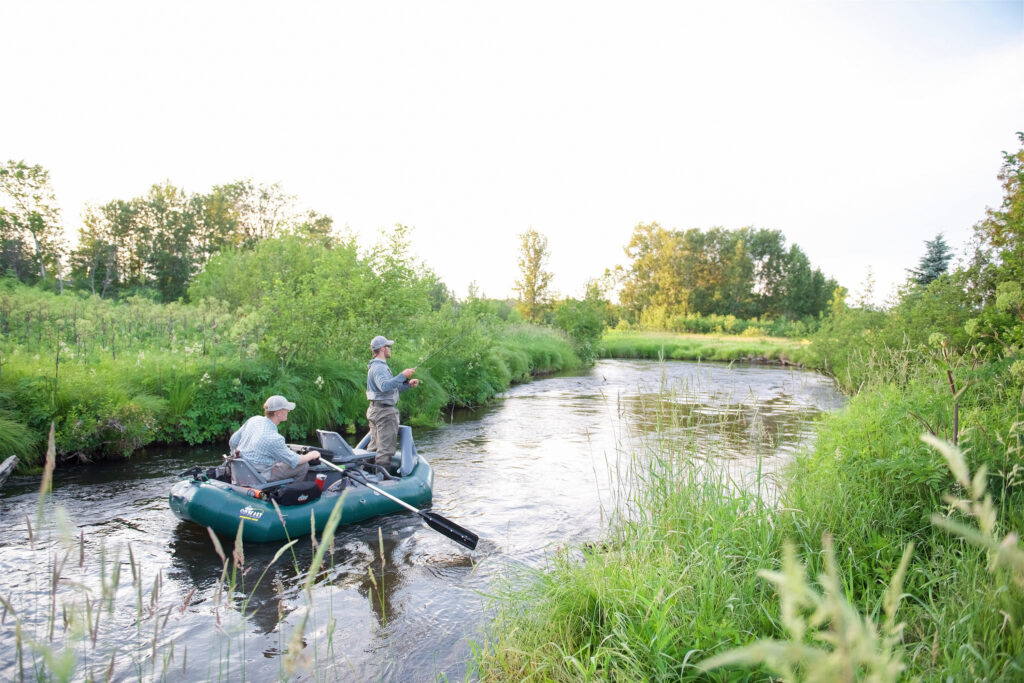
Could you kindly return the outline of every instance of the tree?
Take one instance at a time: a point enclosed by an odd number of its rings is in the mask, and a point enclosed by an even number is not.
[[[685,309],[689,298],[689,292],[684,290],[682,282],[682,261],[679,247],[680,239],[678,233],[665,229],[655,222],[648,224],[638,224],[624,250],[631,262],[622,280],[621,303],[635,315],[646,309],[657,306],[669,310]]]
[[[1021,283],[1024,279],[1024,132],[1018,132],[1018,138],[1023,148],[1013,153],[1003,152],[1004,162],[998,176],[1004,191],[1003,201],[998,209],[988,209],[986,218],[975,226],[976,248],[974,263],[966,274],[969,303],[983,305],[982,314],[966,323],[968,334],[982,341],[991,350],[1003,353],[1018,353],[1024,346],[1024,298],[1021,293]]]
[[[558,303],[553,312],[553,321],[555,326],[565,331],[572,341],[574,349],[584,362],[591,363],[596,356],[596,348],[605,328],[605,320],[607,315],[608,303],[602,299],[599,289],[592,285],[587,288],[586,297],[582,300],[568,298]]]
[[[855,302],[856,307],[866,310],[875,310],[874,298],[875,296],[875,278],[871,267],[869,264],[864,280],[861,284]]]
[[[298,218],[291,230],[292,233],[304,238],[330,247],[334,240],[333,218],[320,214],[314,210],[309,210],[305,215]]]
[[[974,227],[979,253],[975,260],[978,265],[976,278],[986,298],[993,298],[997,281],[1024,281],[1024,131],[1016,133],[1022,148],[1014,153],[1003,152],[1003,164],[998,175],[1003,187],[1003,201],[998,209],[987,209],[987,217]]]
[[[531,228],[519,235],[520,247],[518,264],[520,271],[520,277],[515,283],[514,290],[520,295],[518,308],[524,319],[532,321],[537,319],[550,299],[549,285],[553,274],[545,269],[549,256],[547,238]]]
[[[938,233],[933,241],[925,241],[926,252],[920,259],[917,269],[907,269],[914,281],[920,285],[926,285],[947,272],[949,263],[952,258],[952,252],[944,240],[942,233]]]
[[[120,275],[116,242],[113,238],[103,210],[87,204],[82,216],[83,224],[79,231],[78,246],[72,254],[70,262],[73,281],[86,284],[90,292],[104,298],[111,294],[120,282]]]
[[[294,207],[295,197],[285,193],[279,184],[267,185],[261,184],[257,185],[251,180],[246,179],[213,188],[213,192],[221,194],[230,206],[237,228],[235,239],[238,246],[251,247],[258,241],[275,237],[284,232],[286,227],[294,223]]]
[[[785,246],[785,236],[778,230],[744,228],[748,235],[748,250],[754,265],[753,282],[753,290],[758,300],[757,308],[761,314],[782,315],[786,306],[787,290],[786,281],[789,268],[793,261],[792,254],[787,254]]]
[[[30,278],[30,272],[38,271],[40,279],[46,280],[48,265],[60,276],[60,260],[64,247],[60,223],[60,213],[49,178],[49,172],[39,165],[29,166],[23,161],[10,160],[0,170],[0,252],[5,258],[4,268],[12,271],[20,280],[25,281]]]
[[[172,301],[184,296],[191,278],[201,264],[195,249],[197,228],[196,216],[193,210],[193,206],[185,192],[167,182],[162,185],[153,185],[142,203],[142,218],[149,228],[152,238],[146,257],[147,268],[161,294],[163,301]]]

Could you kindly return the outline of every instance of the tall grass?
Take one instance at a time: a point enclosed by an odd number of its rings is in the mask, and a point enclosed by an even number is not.
[[[483,645],[479,660],[480,672],[486,680],[676,680],[703,675],[697,665],[707,652],[747,642],[750,633],[775,632],[775,618],[766,610],[746,609],[745,605],[769,603],[772,595],[756,573],[777,555],[785,538],[770,506],[757,494],[769,486],[759,478],[751,482],[734,481],[722,470],[707,463],[712,441],[694,441],[694,422],[703,419],[698,413],[677,411],[683,402],[667,387],[656,409],[665,416],[661,429],[648,436],[644,447],[631,455],[628,470],[621,473],[618,501],[606,539],[580,549],[565,549],[554,557],[548,571],[512,576],[506,588],[498,593],[500,608],[493,628],[494,638]]]
[[[883,382],[853,398],[845,410],[822,421],[816,444],[789,464],[778,498],[732,483],[696,464],[714,456],[714,443],[679,443],[665,430],[633,457],[636,486],[625,514],[615,517],[602,543],[557,554],[546,571],[514,577],[498,596],[499,612],[477,662],[485,680],[769,680],[776,675],[805,680],[854,680],[874,670],[880,680],[894,680],[902,672],[927,679],[1008,680],[1024,677],[1024,581],[1020,574],[1021,549],[1015,533],[1024,530],[1024,475],[1021,388],[1010,373],[952,362],[949,356],[908,368],[899,386]],[[964,464],[953,467],[919,437],[924,432],[933,443],[959,442]]]
[[[741,337],[729,337],[718,335],[678,334],[650,332],[633,332],[607,331],[601,341],[598,350],[598,356],[608,358],[633,358],[685,360],[740,361],[800,363],[804,357],[804,343],[797,340],[763,336]]]

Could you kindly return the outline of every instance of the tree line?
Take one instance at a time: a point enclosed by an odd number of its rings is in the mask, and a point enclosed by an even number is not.
[[[64,238],[61,217],[46,168],[10,160],[0,170],[0,269],[28,285],[53,277],[62,291],[67,276],[74,286],[108,299],[143,288],[154,289],[165,303],[184,297],[192,280],[213,255],[228,247],[249,249],[262,240],[286,234],[300,234],[319,242],[332,239],[333,219],[316,212],[298,210],[295,197],[284,192],[279,184],[259,184],[247,179],[213,187],[208,193],[191,193],[168,182],[153,185],[145,195],[126,200],[116,199],[101,205],[88,205],[83,212],[77,247],[69,249]]]
[[[251,250],[259,241],[293,233],[323,244],[332,244],[333,219],[313,211],[299,211],[295,197],[285,193],[278,184],[265,185],[246,180],[215,186],[209,192],[191,193],[168,182],[153,185],[145,195],[85,207],[75,249],[68,248],[63,237],[60,213],[45,168],[10,160],[0,170],[0,268],[7,274],[30,285],[52,277],[62,291],[66,276],[74,287],[108,298],[150,289],[165,303],[187,297],[190,284],[213,256],[225,249]],[[827,311],[839,285],[812,265],[799,245],[788,245],[781,231],[755,228],[667,229],[657,223],[637,224],[624,250],[629,262],[588,283],[583,301],[569,300],[577,310],[592,309],[588,326],[613,317],[654,326],[673,317],[730,315],[743,319],[815,320]],[[547,238],[531,228],[521,235],[520,276],[515,285],[519,313],[527,321],[552,322],[556,296],[550,290]],[[621,306],[612,312],[608,300],[617,289]]]
[[[645,327],[694,331],[692,321],[730,317],[751,320],[809,321],[813,325],[836,304],[832,299],[845,297],[845,290],[810,264],[808,257],[796,243],[787,247],[782,231],[747,227],[735,230],[718,227],[706,231],[695,228],[686,230],[666,229],[656,223],[638,224],[624,250],[629,264],[606,270],[604,276],[588,281],[584,300],[560,299],[551,289],[552,274],[547,265],[550,255],[547,238],[532,228],[521,234],[518,264],[520,275],[515,284],[520,316],[529,321],[551,322],[565,329],[586,319],[588,327],[603,321],[613,325],[620,320]],[[618,290],[619,306],[612,306],[607,300],[612,290]],[[929,273],[938,266],[930,264]]]
[[[781,231],[747,227],[733,230],[718,227],[705,231],[695,228],[683,230],[667,229],[655,223],[637,225],[625,250],[632,263],[622,271],[621,304],[636,317],[647,309],[658,308],[677,314],[732,315],[742,318],[770,317],[796,319],[818,316],[827,310],[837,283],[812,266],[804,251],[796,243],[788,247]]]

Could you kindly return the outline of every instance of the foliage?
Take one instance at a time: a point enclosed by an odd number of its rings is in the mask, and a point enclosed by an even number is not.
[[[905,668],[899,650],[903,624],[896,622],[896,615],[902,596],[902,587],[913,546],[907,547],[889,587],[884,605],[886,619],[881,634],[871,619],[863,616],[846,600],[831,543],[825,540],[825,571],[818,579],[824,591],[817,591],[807,579],[805,568],[798,562],[793,544],[785,543],[781,572],[762,570],[759,575],[776,585],[781,604],[781,620],[788,636],[786,640],[763,639],[746,646],[720,654],[701,663],[702,668],[709,670],[727,666],[763,664],[786,680],[827,681],[846,680],[897,681]],[[817,643],[807,644],[808,638]]]
[[[544,311],[550,296],[549,287],[552,273],[546,269],[549,254],[547,238],[531,228],[520,235],[520,247],[518,263],[520,278],[516,281],[514,289],[519,295],[519,310],[526,321],[536,321]]]
[[[47,278],[47,268],[58,277],[60,276],[60,261],[65,249],[61,232],[60,211],[49,178],[49,172],[39,165],[29,166],[23,161],[11,161],[0,167],[0,262],[5,273],[9,273],[22,282],[32,283]]]
[[[405,250],[405,229],[399,229],[385,242],[361,256],[352,243],[326,245],[295,235],[260,241],[252,251],[230,250],[215,258],[194,286],[193,303],[162,303],[137,295],[114,300],[79,292],[60,296],[7,281],[0,284],[0,387],[19,408],[18,414],[0,415],[0,443],[18,443],[24,469],[38,464],[42,439],[51,421],[56,423],[56,455],[62,459],[120,458],[151,442],[196,444],[225,440],[247,416],[258,413],[267,395],[280,392],[300,406],[280,429],[297,442],[317,428],[354,429],[365,422],[365,378],[369,339],[381,329],[397,340],[393,368],[416,366],[423,384],[400,401],[404,419],[414,424],[435,424],[445,405],[476,405],[533,374],[578,366],[581,361],[560,331],[507,322],[485,305],[455,306],[433,273],[412,263]]]
[[[750,633],[773,632],[772,617],[765,610],[748,608],[746,600],[766,605],[772,601],[757,575],[757,567],[764,566],[779,552],[783,539],[779,528],[769,523],[770,510],[745,494],[730,495],[726,483],[686,464],[686,458],[663,451],[650,460],[632,462],[641,481],[629,520],[619,517],[604,541],[576,550],[565,549],[553,557],[550,570],[526,573],[500,593],[495,625],[479,656],[483,680],[628,680],[673,681],[706,677],[697,666],[703,652],[747,642]]]
[[[732,315],[743,318],[765,316],[798,319],[817,316],[825,310],[837,283],[825,278],[819,270],[811,268],[808,258],[796,244],[786,250],[781,232],[748,228],[729,230],[723,228],[678,230],[668,230],[655,223],[637,225],[625,250],[631,262],[624,279],[620,300],[636,319],[652,311],[661,311],[664,317],[697,313],[703,315]]]
[[[975,235],[978,241],[976,261],[972,268],[980,289],[991,297],[998,282],[1024,281],[1024,132],[1017,132],[1021,148],[1017,152],[1003,152],[1003,164],[998,176],[1003,188],[1003,197],[1000,207],[988,210],[985,219],[975,225]]]
[[[571,339],[576,352],[584,362],[591,363],[598,354],[598,345],[603,334],[608,313],[609,304],[602,299],[596,288],[589,288],[584,300],[566,299],[556,304],[552,314],[554,325],[565,332]]]

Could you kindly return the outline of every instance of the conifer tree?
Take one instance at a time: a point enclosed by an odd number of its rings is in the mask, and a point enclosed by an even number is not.
[[[928,284],[947,272],[949,263],[952,258],[952,253],[949,247],[945,242],[942,233],[938,233],[934,240],[925,242],[926,252],[919,262],[917,269],[907,269],[914,281],[918,284],[923,286]]]

